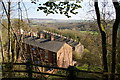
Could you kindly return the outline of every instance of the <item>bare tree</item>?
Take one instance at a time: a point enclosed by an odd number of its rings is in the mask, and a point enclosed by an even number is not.
[[[103,72],[108,72],[108,68],[107,59],[107,48],[106,37],[106,33],[104,28],[102,24],[101,23],[100,17],[100,13],[98,5],[98,1],[95,1],[94,4],[96,13],[98,26],[101,34],[102,44],[102,56],[103,68]],[[108,76],[104,76],[106,77],[106,80],[108,80]]]
[[[117,0],[113,1],[115,0],[112,0],[115,10],[116,14],[116,18],[112,28],[112,54],[111,61],[112,59],[111,68],[111,78],[109,79],[114,80],[115,80],[115,76],[114,73],[115,75],[116,63],[116,47],[117,33],[120,21],[120,13],[119,15],[120,11],[120,6]],[[98,1],[96,0],[95,0],[94,5],[95,3],[95,9],[97,17],[97,21],[99,29],[101,33],[102,39],[102,43],[103,47],[102,45],[103,55],[103,62],[104,70],[102,71],[108,72],[107,60],[107,56],[105,55],[107,55],[106,40],[106,35],[104,27],[101,25],[100,17],[100,13],[98,5]],[[108,76],[106,76],[106,79],[108,79]]]
[[[11,48],[11,4],[10,0],[9,0],[8,5],[8,61],[10,61]]]
[[[116,65],[116,51],[117,37],[118,29],[120,22],[120,6],[117,0],[112,0],[115,10],[116,14],[116,18],[114,24],[113,23],[112,36],[112,58],[111,71],[112,75],[111,76],[111,80],[115,80],[115,76],[114,73],[115,75]]]

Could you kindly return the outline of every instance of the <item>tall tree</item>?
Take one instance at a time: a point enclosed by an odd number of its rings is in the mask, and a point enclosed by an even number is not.
[[[11,48],[11,4],[10,0],[8,2],[8,61],[10,61]]]
[[[116,47],[117,41],[116,43],[117,37],[117,33],[120,21],[120,13],[119,15],[120,11],[120,6],[117,0],[112,0],[113,5],[114,5],[116,16],[115,21],[112,28],[112,53],[111,57],[112,55],[111,60],[112,60],[111,67],[111,75],[110,79],[113,80],[115,80],[115,76],[114,73],[115,75],[116,63]],[[103,36],[102,39],[102,43],[103,47],[102,45],[103,49],[102,47],[103,53],[103,59],[104,71],[107,72],[108,72],[107,60],[107,56],[105,55],[107,55],[106,40],[105,35],[106,37],[105,29],[104,28],[101,24],[100,18],[100,14],[98,4],[98,0],[95,0],[95,4],[94,2],[95,6],[95,9],[97,17],[97,20],[100,32],[101,32],[101,36]],[[107,76],[106,76],[107,78],[109,77]],[[105,49],[105,54],[104,52]]]
[[[108,72],[108,68],[107,59],[107,49],[106,36],[105,28],[104,27],[101,23],[100,17],[100,13],[98,5],[98,0],[95,0],[94,3],[96,13],[98,26],[101,34],[102,44],[102,56],[103,68],[103,72]],[[106,75],[105,77],[107,78],[104,80],[108,80],[108,76]]]
[[[7,34],[8,41],[6,41],[8,45],[8,47],[6,48],[8,48],[6,53],[7,53],[7,61],[10,62],[14,62],[17,58],[18,60],[18,57],[20,50],[17,51],[17,48],[20,47],[21,47],[21,43],[19,41],[17,45],[16,42],[17,44],[17,35],[14,30],[15,30],[12,24],[10,23],[12,23],[11,16],[11,9],[12,11],[11,6],[11,0],[9,0],[8,3],[8,8],[6,8],[6,7],[3,1],[2,0],[3,7],[7,17],[7,28],[6,25],[1,23],[3,27],[4,26],[7,30],[8,36]],[[15,27],[18,27],[16,28],[17,30],[20,29],[23,23],[22,22],[24,21],[20,21],[20,20],[19,18],[17,23],[19,24]],[[6,56],[6,55],[4,56],[5,58]]]
[[[114,73],[115,75],[116,63],[116,51],[117,37],[118,29],[120,22],[120,5],[117,0],[112,0],[115,10],[116,14],[116,18],[114,24],[113,23],[112,36],[112,61],[111,68],[111,72],[112,76],[111,74],[111,80],[115,80],[115,76]]]

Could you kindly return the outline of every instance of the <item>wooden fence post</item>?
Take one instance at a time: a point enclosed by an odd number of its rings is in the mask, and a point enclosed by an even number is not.
[[[28,75],[28,78],[32,78],[32,70],[33,68],[31,59],[27,59],[29,60],[26,62],[26,67]]]
[[[72,66],[69,66],[68,69],[68,75],[67,79],[70,80],[76,80],[77,75],[77,71],[75,70],[77,70],[76,67]]]

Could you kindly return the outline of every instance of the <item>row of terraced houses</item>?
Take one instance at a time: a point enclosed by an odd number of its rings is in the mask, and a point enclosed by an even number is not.
[[[72,52],[75,51],[80,55],[82,56],[83,50],[84,52],[84,47],[81,43],[74,40],[58,34],[49,32],[44,30],[44,31],[39,32],[39,35],[37,32],[36,36],[34,32],[29,32],[29,33],[24,31],[21,33],[23,36],[23,40],[22,44],[23,44],[22,46],[23,52],[20,59],[22,60],[20,61],[25,61],[29,59],[31,56],[32,61],[35,63],[40,64],[44,64],[52,66],[63,67],[65,68],[71,65],[74,65],[74,62],[72,58]],[[46,34],[49,37],[45,38]],[[18,39],[19,41],[19,36]]]

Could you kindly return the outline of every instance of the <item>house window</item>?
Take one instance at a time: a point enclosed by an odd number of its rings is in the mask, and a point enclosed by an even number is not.
[[[45,50],[45,58],[48,59],[48,50]]]
[[[56,63],[56,54],[53,53],[53,65],[57,64]]]

